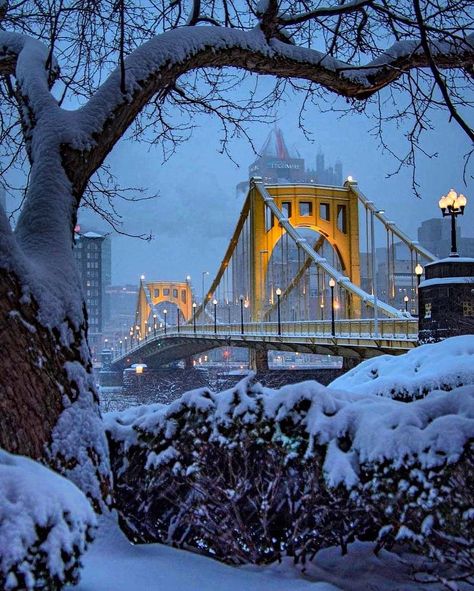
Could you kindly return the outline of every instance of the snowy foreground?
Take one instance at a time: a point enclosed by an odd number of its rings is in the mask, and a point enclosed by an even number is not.
[[[447,588],[439,584],[425,584],[420,574],[420,583],[414,580],[413,570],[425,563],[419,558],[382,551],[378,557],[373,554],[373,544],[359,542],[350,546],[349,553],[343,557],[338,549],[322,550],[304,575],[292,565],[290,560],[268,567],[245,566],[236,568],[199,555],[157,544],[131,545],[112,519],[104,519],[101,524],[96,541],[85,557],[80,585],[68,588],[75,591],[331,591],[339,590],[356,591],[436,591]]]
[[[253,384],[249,377],[232,389],[218,394],[202,388],[186,394],[170,405],[153,404],[106,415],[105,422],[116,457],[115,488],[117,507],[133,461],[140,470],[130,473],[130,494],[124,498],[128,522],[139,489],[146,512],[137,516],[137,529],[144,529],[151,500],[161,508],[160,488],[153,489],[161,473],[168,476],[171,491],[177,491],[173,477],[181,484],[181,493],[213,473],[206,455],[198,462],[199,449],[219,449],[225,455],[247,436],[262,446],[264,463],[270,479],[273,473],[265,455],[280,438],[291,444],[287,451],[293,484],[304,459],[321,449],[321,479],[318,490],[347,491],[338,499],[350,514],[351,528],[361,515],[387,535],[389,523],[396,542],[392,553],[384,549],[375,557],[373,543],[357,541],[349,544],[345,557],[332,539],[338,530],[336,494],[332,494],[328,542],[303,569],[282,551],[283,560],[267,566],[229,566],[201,555],[155,543],[132,545],[118,527],[115,514],[102,516],[94,543],[90,544],[97,519],[84,495],[73,483],[34,461],[0,451],[0,590],[22,591],[37,589],[52,591],[68,582],[70,591],[335,591],[418,591],[423,589],[461,591],[473,588],[466,583],[453,584],[456,572],[442,572],[452,582],[443,584],[440,568],[419,555],[402,553],[400,541],[413,540],[422,545],[438,527],[441,537],[435,538],[435,556],[442,555],[436,540],[448,540],[450,532],[455,533],[455,548],[467,543],[467,572],[471,573],[474,512],[472,445],[474,438],[474,335],[420,347],[401,357],[386,356],[363,363],[326,388],[312,381],[272,390]],[[231,522],[225,523],[225,510],[211,531],[209,518],[196,525],[214,533],[206,546],[211,549],[214,536],[227,537],[235,530]],[[326,497],[319,497],[316,505],[303,506],[303,515],[312,516],[314,507],[323,507]],[[355,514],[349,500],[362,499],[364,511]],[[226,506],[214,496],[211,514]],[[258,472],[247,472],[250,485],[258,484]],[[188,505],[175,498],[181,517]],[[199,429],[199,439],[187,422]],[[306,475],[310,480],[315,472],[312,467]],[[261,429],[272,435],[261,439]],[[213,493],[213,478],[206,484]],[[196,453],[184,454],[186,446]],[[145,492],[155,495],[147,501]],[[315,533],[310,522],[308,533]]]

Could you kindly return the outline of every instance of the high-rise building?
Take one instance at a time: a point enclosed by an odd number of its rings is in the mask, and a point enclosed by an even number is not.
[[[249,177],[260,176],[266,184],[307,183],[323,185],[341,186],[343,181],[342,164],[338,159],[334,166],[326,167],[324,154],[320,150],[316,156],[316,169],[309,169],[305,168],[305,161],[296,148],[289,149],[285,141],[282,131],[275,127],[269,134],[260,151],[259,155],[249,168]],[[244,181],[237,186],[237,191],[246,193],[248,189],[248,182]]]
[[[96,356],[101,346],[102,331],[106,313],[110,313],[110,308],[107,304],[106,289],[110,284],[111,272],[111,250],[109,237],[95,232],[88,232],[82,233],[78,227],[75,236],[74,254],[76,262],[82,281],[82,286],[88,314],[88,338],[94,356]]]
[[[451,222],[441,217],[439,218],[433,218],[423,221],[418,229],[418,240],[421,245],[440,258],[449,256],[451,249]],[[457,222],[456,226],[457,244],[457,249],[460,256],[470,257],[474,257],[474,237],[462,237],[461,225]]]

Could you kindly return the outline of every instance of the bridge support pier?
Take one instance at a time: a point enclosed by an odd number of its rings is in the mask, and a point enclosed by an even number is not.
[[[262,349],[250,349],[249,361],[250,369],[259,373],[268,371],[268,355],[266,350]]]
[[[342,368],[344,371],[348,371],[352,369],[358,365],[362,360],[356,357],[343,357],[343,361]]]
[[[185,369],[193,369],[194,366],[193,361],[193,357],[186,357],[184,360]]]

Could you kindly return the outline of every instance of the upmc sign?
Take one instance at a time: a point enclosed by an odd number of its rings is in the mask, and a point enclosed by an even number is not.
[[[280,161],[272,161],[267,164],[268,168],[279,169],[291,169],[298,170],[302,168],[302,164],[298,162],[284,161],[278,160]]]

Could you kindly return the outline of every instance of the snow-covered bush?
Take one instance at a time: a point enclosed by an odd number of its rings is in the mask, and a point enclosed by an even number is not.
[[[31,459],[20,456],[14,456],[0,449],[0,589],[7,591],[47,590],[54,591],[61,589],[65,584],[77,582],[81,562],[81,556],[92,539],[96,522],[96,517],[86,497],[74,484]]]
[[[379,356],[363,362],[331,383],[329,387],[359,393],[371,393],[403,400],[411,400],[425,396],[432,390],[443,390],[448,391],[464,385],[474,384],[474,335],[465,335],[447,339],[438,343],[428,344],[418,347],[401,356],[389,355]]]
[[[378,540],[380,547],[407,538],[429,552],[440,539],[444,540],[443,556],[456,552],[452,535],[461,532],[465,543],[474,547],[472,527],[474,476],[472,453],[474,437],[474,386],[448,392],[431,392],[426,398],[407,403],[368,394],[363,395],[331,390],[311,381],[274,390],[252,384],[248,378],[231,390],[216,394],[204,389],[189,392],[170,405],[142,407],[106,416],[116,487],[116,501],[123,528],[134,541],[157,540],[182,547],[192,547],[226,561],[263,563],[288,555],[301,563],[325,546],[339,545],[343,548],[355,538]]]

